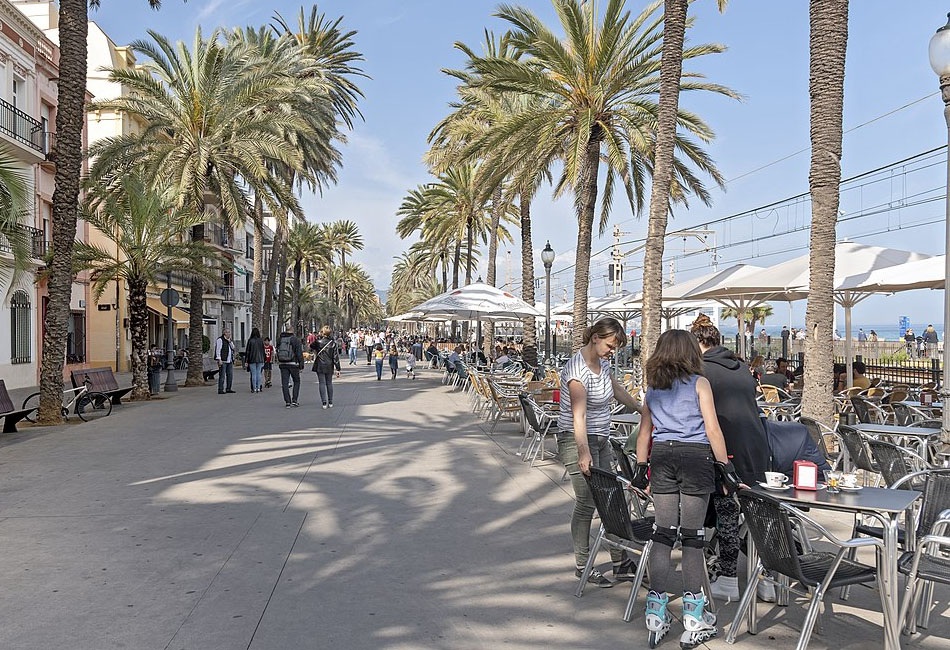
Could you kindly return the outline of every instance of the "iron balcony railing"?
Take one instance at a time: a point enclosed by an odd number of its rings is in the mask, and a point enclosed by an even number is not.
[[[0,132],[41,153],[46,153],[47,135],[44,129],[43,124],[6,101],[0,99]]]
[[[26,237],[33,258],[40,259],[44,257],[51,243],[44,239],[42,230],[27,226],[19,225],[15,227]],[[8,253],[12,252],[12,247],[6,234],[0,233],[0,252]]]

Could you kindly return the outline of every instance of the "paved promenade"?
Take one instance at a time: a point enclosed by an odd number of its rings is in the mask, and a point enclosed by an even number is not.
[[[572,494],[556,462],[529,469],[515,454],[521,434],[513,423],[501,423],[494,437],[468,410],[468,398],[441,385],[435,371],[424,371],[418,380],[377,381],[369,365],[343,366],[332,410],[320,410],[314,374],[305,370],[300,409],[285,409],[277,387],[251,395],[244,372],[235,372],[237,395],[218,395],[214,386],[185,389],[152,402],[121,405],[105,420],[46,428],[23,426],[18,434],[0,437],[0,649],[140,650],[437,649],[542,648],[546,650],[640,648],[647,646],[640,604],[631,623],[621,621],[628,588],[588,589],[583,598],[575,599],[568,523]],[[877,648],[883,642],[876,593],[856,587],[848,603],[831,598],[836,616],[825,616],[824,635],[814,634],[810,649]],[[762,608],[762,629],[757,637],[742,633],[735,648],[793,648],[805,610],[795,602],[789,608]],[[903,646],[950,649],[950,589],[937,588],[939,607],[929,628]],[[679,622],[660,648],[678,648]],[[720,608],[720,622],[729,622],[736,603]],[[729,647],[718,638],[708,648]]]

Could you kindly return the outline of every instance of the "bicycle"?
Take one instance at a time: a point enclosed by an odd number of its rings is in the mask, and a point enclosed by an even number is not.
[[[71,409],[83,421],[91,421],[110,415],[112,410],[112,402],[110,397],[105,393],[90,391],[91,379],[86,374],[82,387],[63,390],[63,403],[61,409],[64,420],[68,420]],[[23,403],[22,409],[33,409],[26,419],[30,422],[36,423],[40,401],[40,393],[36,392],[28,396]],[[73,396],[67,401],[67,395]]]

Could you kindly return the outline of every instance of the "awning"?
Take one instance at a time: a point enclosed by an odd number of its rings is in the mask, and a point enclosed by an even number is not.
[[[177,329],[186,328],[189,326],[189,314],[180,308],[172,307],[172,317]],[[156,314],[159,318],[164,319],[167,315],[167,307],[162,304],[159,298],[151,297],[147,297],[147,305],[148,309]]]

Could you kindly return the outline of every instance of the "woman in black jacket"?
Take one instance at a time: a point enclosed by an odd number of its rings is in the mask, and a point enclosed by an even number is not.
[[[703,371],[711,386],[718,420],[723,433],[728,453],[738,475],[747,486],[764,480],[764,472],[770,469],[770,453],[767,436],[756,399],[757,384],[748,367],[737,359],[734,353],[721,345],[721,334],[706,315],[702,314],[691,325],[691,331],[698,340],[703,354]],[[738,600],[737,562],[739,553],[739,507],[735,497],[715,494],[711,500],[716,513],[721,575],[711,586],[712,595],[728,600]],[[769,583],[760,583],[759,598],[774,603],[774,590]]]
[[[258,328],[253,328],[245,348],[244,363],[246,368],[250,373],[250,385],[252,393],[259,393],[262,389],[262,372],[265,361],[264,343]]]
[[[334,370],[338,378],[342,372],[339,358],[339,348],[337,343],[334,339],[332,329],[328,326],[324,326],[320,331],[318,339],[311,344],[310,348],[315,354],[313,369],[318,377],[319,391],[323,409],[333,408],[333,376]]]

